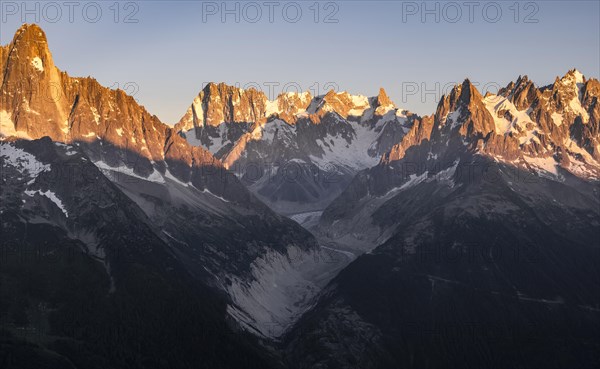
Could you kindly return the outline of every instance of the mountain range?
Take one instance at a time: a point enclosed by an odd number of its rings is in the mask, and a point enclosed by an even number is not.
[[[345,92],[337,93],[333,90],[322,96],[312,96],[308,93],[283,93],[273,101],[269,101],[264,93],[254,90],[245,90],[223,84],[210,83],[196,97],[186,113],[174,127],[191,145],[205,147],[244,182],[252,192],[271,207],[284,214],[321,210],[341,192],[357,172],[377,164],[383,154],[402,138],[417,117],[413,114],[395,107],[382,88],[377,97],[354,96]]]
[[[524,75],[494,94],[481,95],[468,79],[441,99],[434,114],[421,117],[395,105],[382,88],[374,98],[333,91],[317,97],[307,93],[283,93],[271,102],[261,91],[211,83],[201,90],[177,124],[168,126],[121,90],[110,90],[90,77],[72,77],[55,67],[44,31],[35,24],[23,24],[9,45],[0,47],[1,202],[3,267],[0,271],[1,361],[5,367],[102,368],[290,367],[297,368],[490,367],[592,367],[600,361],[600,282],[600,82],[573,69],[547,86],[538,87]]]

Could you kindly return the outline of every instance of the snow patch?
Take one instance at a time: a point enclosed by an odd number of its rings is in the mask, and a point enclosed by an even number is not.
[[[27,190],[26,189],[25,194],[31,197],[32,197],[37,193],[48,198],[49,199],[64,213],[67,218],[69,217],[68,212],[62,202],[56,195],[55,193],[49,190],[48,190],[44,192],[40,190]]]
[[[78,153],[75,151],[73,151],[73,146],[69,145],[59,142],[54,142],[55,145],[61,147],[65,150],[65,154],[68,156],[72,156]]]
[[[584,122],[588,122],[589,120],[589,115],[582,106],[578,96],[579,96],[579,90],[576,86],[577,91],[577,95],[569,102],[569,109],[576,114],[581,116]]]
[[[95,107],[90,107],[95,123],[98,125],[100,121],[100,115]]]
[[[380,197],[385,198],[396,193],[407,189],[415,186],[422,182],[424,182],[428,177],[428,171],[426,171],[420,175],[412,174],[410,175],[408,180],[403,184],[399,187],[394,188],[390,190],[385,194]]]
[[[211,195],[212,196],[224,202],[230,202],[224,198],[214,194],[210,191],[207,189],[203,189],[205,190],[201,191],[202,193]]]
[[[42,60],[38,57],[36,56],[31,60],[31,64],[35,67],[34,68],[41,72],[45,71],[44,70],[43,64]]]
[[[553,121],[556,126],[561,126],[563,122],[563,118],[562,115],[555,112],[553,113],[552,113],[551,117]]]
[[[274,101],[267,100],[266,103],[265,109],[265,113],[266,117],[269,117],[274,114],[280,114],[281,112],[278,105],[278,100],[274,100]]]
[[[22,174],[27,174],[31,178],[36,178],[40,173],[52,170],[50,164],[44,164],[38,160],[35,156],[19,148],[17,148],[12,144],[8,142],[0,142],[0,157],[2,157],[4,165],[9,165],[15,168]]]
[[[362,95],[350,95],[352,105],[353,105],[352,109],[349,110],[348,115],[351,116],[362,116],[366,110],[370,108],[370,106],[369,101],[367,97]]]
[[[494,120],[495,126],[495,132],[498,134],[504,134],[509,131],[511,126],[511,122],[504,118],[497,117],[497,112],[503,105],[506,99],[501,96],[492,95],[484,98],[484,104],[490,113]]]
[[[456,160],[452,166],[435,174],[429,181],[436,180],[439,182],[446,183],[448,183],[450,187],[454,187],[455,184],[452,178],[454,175],[459,164],[460,160]]]
[[[451,130],[460,125],[460,123],[458,119],[460,117],[461,113],[461,107],[449,113],[442,119],[442,122],[445,126],[449,120],[451,124],[450,128]]]
[[[317,138],[317,143],[322,149],[324,153],[321,157],[310,155],[310,160],[321,168],[329,171],[333,168],[339,167],[346,168],[350,168],[354,170],[360,170],[374,166],[380,161],[378,155],[372,156],[368,154],[370,148],[374,146],[380,135],[384,133],[383,126],[389,122],[383,118],[376,123],[375,127],[370,127],[363,124],[352,124],[351,128],[354,132],[353,136],[350,143],[341,135],[332,136],[330,135],[324,137],[323,140]],[[394,120],[388,123],[396,122]]]
[[[165,171],[164,178],[165,178],[175,182],[185,187],[187,187],[190,185],[189,182],[185,183],[186,182],[183,182],[171,174],[171,173],[168,169]]]
[[[575,78],[575,82],[578,84],[584,83],[584,75],[578,70],[576,68],[573,72],[573,74]]]
[[[154,167],[152,173],[148,177],[144,177],[139,175],[134,172],[134,170],[124,165],[113,167],[104,162],[100,160],[93,163],[108,177],[113,179],[115,173],[123,174],[129,176],[148,181],[156,183],[166,183],[164,178]]]
[[[557,163],[553,157],[549,157],[543,158],[536,157],[524,156],[524,160],[530,165],[538,169],[554,175],[558,175],[557,168]]]
[[[532,121],[527,110],[518,110],[510,100],[501,96],[491,95],[484,99],[484,104],[494,120],[495,126],[495,133],[504,135],[511,132],[517,136],[521,145],[527,144],[533,141],[540,143],[537,134],[543,134],[538,128],[538,124]],[[498,117],[498,112],[507,111],[512,117],[512,121],[504,117]]]
[[[426,170],[424,173],[418,176],[416,174],[412,174],[409,176],[409,180],[397,189],[399,190],[404,190],[413,187],[422,182],[428,177],[428,173]]]

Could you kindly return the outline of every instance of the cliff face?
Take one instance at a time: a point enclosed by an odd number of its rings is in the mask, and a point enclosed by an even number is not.
[[[530,158],[544,159],[583,178],[599,178],[598,168],[599,150],[598,117],[600,112],[598,104],[599,90],[599,82],[595,79],[587,79],[576,70],[571,70],[561,78],[557,78],[552,85],[538,88],[526,77],[520,77],[515,84],[510,84],[499,92],[498,96],[487,96],[484,100],[496,123],[495,137],[485,146],[484,151],[492,155],[510,160],[526,161]]]
[[[7,136],[13,135],[35,139],[47,136],[56,141],[71,143],[84,143],[86,151],[94,161],[101,161],[112,167],[129,167],[135,174],[147,177],[156,170],[162,174],[168,173],[184,182],[193,181],[200,189],[210,186],[210,190],[223,195],[223,190],[211,178],[197,176],[199,169],[203,167],[222,168],[222,164],[203,148],[191,146],[170,127],[163,123],[122,90],[112,90],[102,86],[93,78],[74,78],[59,70],[54,64],[44,31],[36,25],[25,24],[17,32],[12,42],[3,48],[1,56],[2,84],[0,91],[2,126],[2,135]]]
[[[2,125],[3,134],[10,134],[17,131],[32,137],[41,137],[46,132],[53,137],[63,139],[68,133],[68,125],[69,107],[62,95],[68,79],[54,65],[52,57],[48,49],[45,33],[38,27],[34,25],[24,25],[16,33],[11,43],[3,49],[2,62],[2,89],[0,93],[4,121]],[[11,121],[13,126],[11,131]]]
[[[420,144],[426,140],[430,140],[434,124],[434,116],[426,116],[421,119],[417,119],[411,127],[407,134],[403,138],[400,143],[393,145],[391,149],[382,156],[382,162],[386,162],[397,161],[404,157],[407,149]]]
[[[419,122],[412,127],[408,134],[382,158],[384,163],[402,159],[409,148],[414,147],[415,153],[425,150],[415,147],[425,140],[429,141],[427,148],[434,156],[452,151],[452,141],[468,146],[479,153],[522,166],[537,166],[544,161],[549,167],[558,166],[578,176],[589,179],[600,178],[598,117],[600,113],[598,102],[600,87],[597,79],[586,79],[577,70],[572,70],[549,86],[537,88],[525,75],[499,91],[498,95],[489,94],[484,97],[467,81],[453,89],[449,95],[442,98],[435,113],[432,126]]]
[[[321,210],[339,194],[358,171],[376,165],[382,155],[401,139],[413,123],[421,118],[396,107],[382,88],[376,97],[369,97],[330,90],[325,95],[313,96],[308,92],[300,93],[293,92],[280,94],[277,98],[271,101],[261,92],[252,89],[246,90],[223,84],[209,83],[195,98],[174,129],[192,145],[206,148],[222,161],[223,165],[245,180],[251,191],[272,207],[285,213]]]
[[[372,108],[371,114],[382,116],[395,107],[384,90],[380,89],[379,95],[370,99],[363,96],[353,96],[346,92],[337,93],[333,90],[322,96],[313,96],[308,92],[299,93],[293,92],[283,93],[277,96],[275,100],[270,101],[264,93],[251,88],[246,90],[222,83],[216,84],[211,82],[198,94],[184,115],[176,125],[176,129],[184,133],[194,128],[201,128],[196,131],[198,140],[201,129],[208,126],[215,127],[225,123],[256,123],[263,125],[270,117],[275,117],[293,125],[300,117],[309,118],[314,123],[319,123],[326,113],[334,112],[344,119],[360,119],[365,111]]]

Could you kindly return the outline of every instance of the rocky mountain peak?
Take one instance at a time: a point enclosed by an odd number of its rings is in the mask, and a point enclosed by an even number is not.
[[[564,79],[568,78],[575,81],[575,83],[583,83],[587,82],[585,77],[580,71],[575,68],[574,68],[570,70],[569,70],[563,78]]]
[[[513,162],[520,162],[523,166],[537,168],[557,176],[555,167],[560,166],[575,174],[588,178],[598,178],[600,147],[598,140],[600,109],[597,103],[600,88],[594,79],[586,80],[584,76],[576,70],[571,70],[563,77],[557,77],[555,83],[549,86],[538,88],[525,76],[521,76],[514,82],[510,83],[496,95],[489,94],[482,100],[474,88],[467,89],[465,84],[455,87],[451,93],[441,101],[436,114],[436,124],[432,137],[437,142],[452,139],[445,134],[450,131],[475,139],[473,148],[488,155]]]
[[[45,33],[38,25],[34,24],[23,24],[16,32],[13,38],[12,44],[14,48],[14,46],[28,48],[26,47],[36,46],[44,49],[42,50],[48,53],[48,45],[47,38]]]
[[[2,49],[0,75],[3,79],[0,91],[0,109],[1,135],[35,139],[47,136],[54,141],[84,143],[86,152],[94,162],[100,162],[109,167],[129,167],[138,175],[146,176],[158,173],[164,173],[167,165],[171,166],[171,174],[189,182],[192,164],[196,166],[220,166],[219,162],[201,148],[191,147],[169,127],[150,114],[130,96],[120,89],[114,90],[104,87],[92,78],[74,78],[55,67],[44,33],[38,25],[23,25],[16,33],[12,42]]]
[[[65,139],[65,128],[70,108],[60,101],[63,82],[63,76],[54,64],[45,33],[40,27],[34,24],[23,24],[16,33],[11,43],[3,48],[0,57],[0,80],[1,86],[0,95],[1,109],[0,113],[4,112],[3,117],[2,130],[4,135],[37,136],[37,132],[44,129],[53,137],[59,139]],[[13,113],[19,110],[19,114]]]
[[[382,106],[393,105],[393,103],[388,96],[384,88],[382,87],[381,87],[378,94],[376,98],[376,105],[378,106]]]
[[[554,90],[560,90],[573,89],[578,87],[582,87],[586,81],[586,77],[580,72],[576,68],[568,71],[563,77],[557,76],[554,82],[551,87]]]
[[[313,117],[313,121],[317,122],[327,113],[332,112],[336,113],[345,119],[350,116],[357,117],[361,116],[364,111],[369,107],[369,102],[367,97],[358,95],[359,96],[351,95],[345,91],[339,93],[332,89],[331,88],[323,97],[316,111],[316,117]]]
[[[476,88],[471,82],[468,78],[465,79],[460,87],[460,96],[459,100],[461,104],[469,105],[475,102],[482,101],[482,96]]]
[[[520,74],[519,76],[516,81],[516,82],[513,83],[514,89],[524,89],[524,88],[533,84],[532,80],[531,82],[527,75],[521,76]]]
[[[544,99],[542,103],[548,105],[548,109],[554,112],[569,114],[574,116],[581,116],[582,120],[587,122],[590,118],[586,108],[582,104],[583,93],[586,82],[586,78],[577,69],[572,69],[562,77],[556,77],[555,82],[551,85],[541,89]]]
[[[466,107],[470,105],[472,101],[479,99],[479,100],[483,99],[481,95],[473,85],[467,77],[461,84],[455,85],[452,89],[449,94],[443,96],[438,104],[438,111],[440,109],[454,111],[462,106]]]
[[[7,58],[5,64],[18,64],[23,66],[23,70],[19,70],[19,72],[29,72],[32,78],[42,77],[47,73],[51,72],[55,67],[48,45],[47,39],[43,30],[35,24],[23,24],[15,34],[12,41],[6,48]],[[27,63],[23,63],[23,60],[27,60]]]
[[[228,112],[219,115],[209,124],[204,120],[211,106],[218,106],[230,110],[236,105],[227,103],[220,85],[207,86],[195,99],[175,130],[193,145],[204,147],[221,160],[225,167],[243,176],[245,167],[256,163],[269,162],[276,163],[277,178],[272,181],[266,181],[264,176],[257,179],[247,176],[246,180],[252,184],[252,189],[266,201],[297,203],[308,208],[316,204],[326,204],[357,171],[376,164],[381,156],[403,137],[417,117],[406,111],[398,111],[382,88],[378,96],[370,97],[331,90],[324,95],[313,96],[308,92],[284,92],[274,100],[264,100],[264,109],[260,108],[258,112],[265,112],[261,120],[233,121],[228,118],[234,115]],[[287,163],[299,163],[304,167],[328,173],[337,173],[341,179],[333,187],[318,181],[281,181]]]
[[[439,104],[435,115],[436,123],[436,130],[441,135],[445,135],[459,126],[458,131],[462,136],[466,137],[474,135],[478,137],[486,135],[494,130],[494,123],[493,119],[485,107],[483,101],[483,97],[469,79],[465,79],[463,83],[455,86],[447,96],[443,96]]]
[[[218,90],[219,92],[220,86],[226,87],[224,83],[221,82],[221,83],[210,82],[206,84],[202,90],[205,94],[216,94]]]
[[[267,114],[275,113],[281,119],[291,124],[295,123],[297,119],[297,114],[306,111],[310,105],[314,97],[307,91],[302,93],[290,92],[280,94],[274,102],[270,102],[270,108],[267,109]]]
[[[190,131],[194,130],[195,139],[200,140],[201,133],[197,130],[203,127],[216,127],[222,124],[239,123],[256,123],[262,126],[270,117],[276,117],[291,125],[295,124],[299,118],[307,118],[313,123],[320,123],[324,116],[330,113],[335,113],[344,119],[367,121],[374,117],[380,117],[397,108],[382,87],[377,96],[369,98],[362,95],[353,95],[345,91],[339,92],[331,89],[324,95],[314,97],[308,92],[287,92],[279,94],[275,100],[270,101],[263,92],[251,88],[246,90],[222,83],[211,83],[204,87],[189,107],[186,113],[176,125],[176,130],[185,134],[189,138]]]
[[[562,77],[557,77],[555,81],[552,86],[552,90],[557,91],[571,92],[571,91],[576,89],[582,86],[585,82],[585,77],[581,73],[576,70],[571,70]]]
[[[511,88],[507,85],[506,91],[506,95],[509,99],[515,106],[519,110],[525,110],[539,97],[540,93],[539,91],[532,81],[529,80],[528,76],[519,76],[516,83],[512,83]]]
[[[583,104],[587,106],[588,105],[597,104],[598,99],[600,96],[600,83],[596,78],[587,79],[583,87],[581,96]]]
[[[52,70],[54,66],[48,47],[46,35],[40,27],[34,24],[24,24],[16,32],[11,43],[1,48],[2,56],[0,59],[3,69],[6,65],[13,64],[22,64],[23,68],[22,72],[28,71],[34,77],[39,77],[44,75],[44,70]],[[0,81],[6,76],[0,75]],[[24,59],[29,62],[23,63]]]
[[[383,116],[385,114],[389,111],[396,108],[395,104],[391,100],[388,96],[384,88],[380,88],[378,95],[374,99],[373,108],[375,108],[375,115],[379,116]]]
[[[206,85],[195,99],[184,116],[177,125],[177,129],[186,131],[195,127],[210,126],[216,126],[224,122],[239,123],[258,122],[263,124],[267,117],[266,112],[267,98],[264,93],[253,88],[247,90],[222,83],[217,83],[211,82]]]
[[[335,90],[334,89],[330,89],[324,96],[323,99],[324,101],[328,101],[329,102],[334,101],[334,100],[337,96],[337,94]]]

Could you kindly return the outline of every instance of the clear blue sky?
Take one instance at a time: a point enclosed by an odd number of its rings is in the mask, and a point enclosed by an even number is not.
[[[513,0],[488,5],[481,1],[473,10],[471,23],[469,8],[459,1],[461,16],[455,7],[444,2],[426,4],[434,13],[421,20],[420,2],[382,1],[354,1],[320,2],[316,24],[314,1],[297,1],[303,14],[296,23],[287,22],[296,18],[296,6],[283,1],[273,8],[273,23],[269,19],[269,7],[258,1],[263,15],[251,24],[257,14],[255,6],[239,2],[239,24],[231,13],[222,23],[220,10],[221,2],[181,1],[141,1],[128,5],[120,3],[118,16],[111,7],[114,1],[100,2],[102,15],[95,24],[85,20],[82,5],[73,10],[73,23],[69,18],[69,9],[61,5],[62,15],[42,1],[36,11],[35,2],[27,4],[34,14],[27,14],[21,7],[21,1],[2,3],[0,42],[7,44],[25,16],[28,23],[38,22],[46,32],[56,65],[73,76],[93,76],[106,86],[124,85],[133,81],[139,88],[135,93],[136,99],[165,122],[173,124],[181,117],[204,82],[213,81],[244,85],[255,81],[268,94],[270,82],[281,84],[272,91],[280,93],[284,84],[294,83],[306,90],[318,87],[322,94],[327,82],[333,82],[339,89],[358,94],[373,95],[383,86],[397,105],[420,114],[432,113],[445,86],[462,81],[466,77],[493,90],[525,73],[539,85],[551,83],[555,77],[575,67],[587,76],[600,77],[600,7],[598,1],[548,1],[520,2],[517,15]],[[96,8],[86,7],[88,20],[94,20]],[[415,86],[432,90],[430,94],[413,93]],[[133,12],[136,23],[124,23],[126,16]],[[495,4],[499,4],[503,15],[497,16]],[[329,18],[338,23],[325,23],[326,16],[333,13]]]

